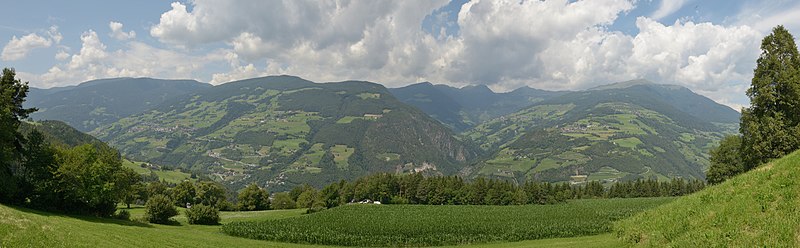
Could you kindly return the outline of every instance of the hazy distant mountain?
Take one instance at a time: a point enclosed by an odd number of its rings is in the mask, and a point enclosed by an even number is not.
[[[656,177],[663,179],[675,177],[692,178],[703,178],[703,171],[708,165],[708,151],[724,134],[736,131],[739,113],[680,86],[654,84],[644,81],[630,81],[599,87],[591,90],[569,93],[542,101],[533,106],[512,114],[494,119],[464,133],[466,137],[492,155],[487,161],[474,168],[473,175],[489,176],[522,180],[568,181],[572,175],[587,175],[592,180],[611,180]]]
[[[274,76],[237,81],[216,86],[166,102],[150,110],[96,129],[93,133],[119,149],[131,159],[205,172],[224,182],[241,185],[253,181],[273,187],[284,188],[303,183],[319,186],[335,181],[378,172],[420,172],[428,174],[454,174],[476,159],[476,152],[458,140],[448,128],[420,111],[397,100],[381,84],[353,81],[320,84],[289,76]]]
[[[85,82],[80,85],[47,89],[31,88],[25,106],[39,108],[39,110],[30,117],[37,120],[60,120],[82,131],[87,132],[101,126],[131,115],[140,113],[161,103],[166,100],[202,89],[207,88],[211,85],[191,80],[166,80],[146,78],[114,78],[96,80]]]
[[[456,88],[445,85],[435,85],[425,82],[388,90],[401,101],[417,107],[433,117],[457,131],[463,131],[481,123],[503,115],[512,113],[540,101],[566,93],[541,90],[525,87],[506,93],[495,93],[485,85],[471,86]]]

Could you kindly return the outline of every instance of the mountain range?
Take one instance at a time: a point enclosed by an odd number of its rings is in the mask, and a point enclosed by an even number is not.
[[[702,178],[708,163],[708,151],[723,135],[736,131],[739,113],[683,87],[636,80],[606,85],[582,91],[547,91],[524,87],[507,93],[497,93],[484,86],[452,87],[424,82],[390,90],[379,84],[360,81],[317,83],[291,76],[271,76],[237,81],[213,86],[189,80],[163,80],[144,78],[127,78],[95,80],[77,86],[47,89],[32,89],[27,105],[40,108],[34,119],[57,119],[90,133],[120,150],[129,159],[208,175],[237,188],[254,181],[280,191],[305,182],[317,186],[378,172],[418,172],[430,175],[460,175],[467,178],[488,177],[520,181],[533,180],[556,182],[590,180],[609,182],[642,178]]]
[[[402,102],[416,107],[458,132],[466,130],[484,122],[500,116],[512,113],[540,101],[564,94],[565,92],[539,90],[528,87],[522,87],[508,93],[496,93],[484,85],[479,85],[456,88],[445,85],[434,85],[428,82],[424,82],[403,87],[389,89],[392,94]]]
[[[39,120],[60,120],[84,132],[90,131],[100,126],[112,123],[124,117],[140,113],[157,105],[168,99],[190,92],[209,87],[211,85],[191,80],[168,80],[145,78],[114,78],[88,81],[75,86],[62,87],[46,89],[31,88],[26,103],[40,109],[30,117]]]
[[[140,114],[133,115],[94,130],[92,134],[118,148],[132,160],[143,161],[211,174],[216,179],[241,186],[254,181],[264,183],[274,188],[287,188],[303,183],[320,186],[343,179],[351,179],[379,171],[416,172],[434,175],[452,175],[477,158],[477,153],[458,139],[451,130],[422,112],[397,100],[381,85],[367,82],[351,81],[328,83],[316,83],[292,76],[273,76],[226,83],[170,100]]]

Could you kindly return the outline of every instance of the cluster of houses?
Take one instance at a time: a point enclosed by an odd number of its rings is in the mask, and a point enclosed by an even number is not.
[[[179,131],[183,132],[187,132],[191,133],[197,130],[195,128],[181,127],[180,125],[168,126],[162,126],[155,123],[147,122],[136,125],[126,131],[129,133],[136,133],[144,131],[152,130],[158,132],[166,133],[170,133]]]

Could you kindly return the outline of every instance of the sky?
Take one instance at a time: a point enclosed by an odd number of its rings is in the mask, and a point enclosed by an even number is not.
[[[111,1],[101,0],[67,1],[30,1],[7,2],[0,18],[0,66],[16,68],[18,77],[34,87],[45,88],[72,85],[93,79],[117,77],[145,77],[195,80],[215,84],[268,75],[293,75],[317,82],[364,80],[397,87],[425,81],[458,87],[483,84],[501,93],[525,86],[550,90],[579,90],[610,83],[643,78],[658,83],[681,85],[737,110],[749,104],[745,92],[749,86],[762,38],[777,25],[784,25],[793,34],[800,35],[800,2],[781,0],[766,1],[746,0],[574,0],[568,1],[504,0],[405,0],[399,1],[371,0],[350,1],[284,0]]]

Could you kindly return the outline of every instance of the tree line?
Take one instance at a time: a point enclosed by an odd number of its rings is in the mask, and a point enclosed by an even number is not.
[[[607,188],[597,181],[592,181],[582,184],[537,182],[531,181],[518,185],[506,180],[478,178],[472,181],[466,181],[457,176],[445,176],[425,177],[420,174],[400,174],[380,173],[359,178],[351,182],[344,180],[330,184],[319,190],[307,185],[301,185],[292,189],[288,195],[290,200],[294,199],[298,207],[315,209],[330,208],[349,203],[374,202],[393,204],[456,205],[511,205],[534,204],[555,204],[571,199],[653,197],[678,196],[689,194],[701,190],[706,186],[702,180],[673,179],[669,181],[660,181],[653,179],[620,182],[616,182]]]
[[[800,55],[792,35],[782,26],[777,26],[762,41],[761,50],[750,86],[746,93],[750,101],[750,106],[741,110],[739,134],[725,137],[716,148],[711,151],[711,165],[707,175],[708,183],[720,183],[734,176],[753,169],[762,164],[784,156],[800,148]]]

